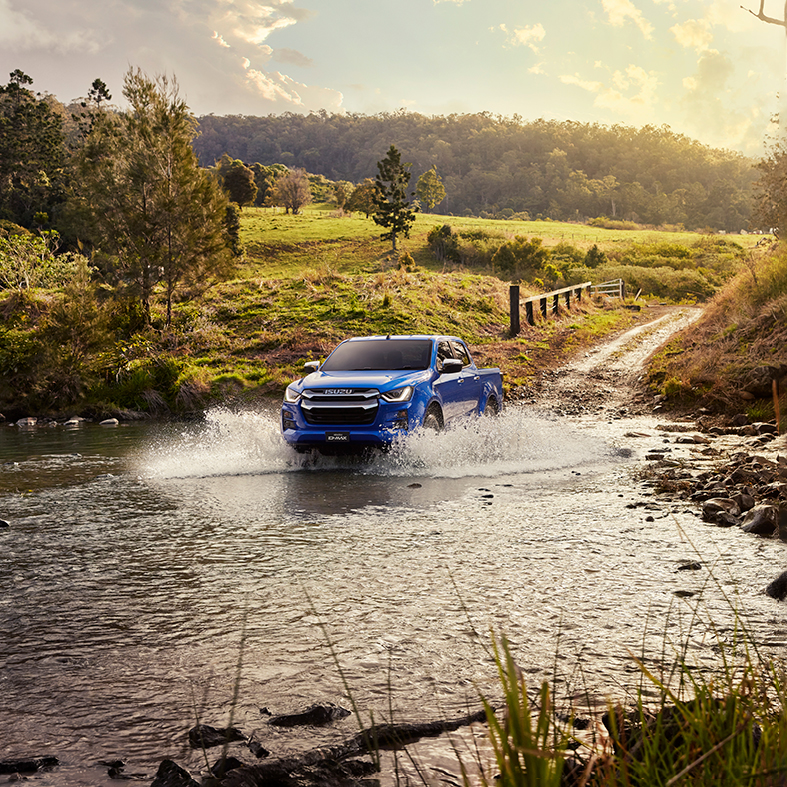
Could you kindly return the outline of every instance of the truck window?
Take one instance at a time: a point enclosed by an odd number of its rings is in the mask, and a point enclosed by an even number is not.
[[[455,357],[461,359],[464,367],[468,366],[472,363],[468,353],[462,342],[452,341],[451,344],[454,350]]]
[[[321,371],[389,371],[420,370],[429,368],[432,344],[429,340],[365,339],[357,341],[347,341],[337,347],[321,367]]]
[[[436,367],[438,371],[442,371],[443,367],[443,360],[454,357],[449,342],[445,341],[441,341],[438,343]]]

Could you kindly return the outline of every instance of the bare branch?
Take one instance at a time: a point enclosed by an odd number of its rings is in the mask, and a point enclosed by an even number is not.
[[[764,14],[764,6],[765,0],[760,0],[760,4],[759,11],[756,13],[750,9],[746,9],[744,6],[740,6],[743,10],[747,10],[751,14],[762,21],[772,24],[783,26],[787,31],[787,2],[785,5],[785,18],[780,20],[775,18],[770,17]]]

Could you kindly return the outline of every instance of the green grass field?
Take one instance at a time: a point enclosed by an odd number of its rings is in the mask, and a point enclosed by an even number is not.
[[[346,273],[368,273],[383,269],[390,244],[379,240],[381,228],[362,214],[339,216],[334,208],[323,204],[307,206],[300,215],[284,214],[281,208],[244,208],[242,215],[241,238],[247,249],[248,265],[264,267],[266,274],[276,276],[301,267],[329,266]],[[568,243],[584,251],[596,244],[603,252],[611,253],[636,244],[643,245],[665,244],[691,246],[709,237],[700,233],[667,231],[655,229],[624,230],[550,221],[508,221],[418,213],[409,238],[401,241],[402,249],[410,253],[419,265],[432,270],[441,270],[445,266],[434,259],[427,246],[426,235],[435,226],[449,223],[456,231],[483,230],[504,240],[518,235],[541,237],[546,248],[552,248],[560,243]],[[755,246],[760,237],[755,235],[724,236],[748,250]]]

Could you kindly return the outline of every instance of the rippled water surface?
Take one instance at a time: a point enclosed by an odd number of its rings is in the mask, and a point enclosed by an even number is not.
[[[501,417],[437,435],[419,436],[374,460],[304,459],[283,446],[271,415],[217,411],[194,425],[0,429],[0,515],[11,527],[0,530],[0,758],[53,754],[64,764],[54,773],[35,776],[37,784],[111,784],[98,760],[122,757],[129,771],[151,774],[166,756],[197,772],[204,763],[184,740],[196,720],[222,727],[230,721],[259,737],[276,755],[347,737],[356,730],[351,719],[323,730],[277,732],[265,726],[260,708],[283,713],[320,700],[348,704],[347,687],[364,716],[421,722],[479,708],[478,691],[496,692],[489,631],[507,633],[521,667],[537,681],[558,671],[566,695],[584,688],[593,702],[624,693],[632,679],[631,653],[654,659],[675,643],[689,641],[696,661],[713,663],[719,640],[732,640],[736,606],[744,612],[755,639],[766,647],[784,648],[787,632],[782,610],[761,589],[784,568],[783,545],[707,526],[688,507],[632,508],[648,491],[635,478],[645,449],[665,439],[647,423],[636,424],[643,438],[626,437],[620,424],[575,423],[512,409]],[[705,566],[698,572],[676,571],[682,561],[701,559]],[[233,690],[239,673],[238,700],[233,709]]]

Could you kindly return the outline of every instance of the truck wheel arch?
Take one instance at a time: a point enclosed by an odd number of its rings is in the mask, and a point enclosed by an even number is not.
[[[438,431],[442,430],[444,426],[444,418],[442,409],[437,402],[431,402],[428,406],[425,412],[422,423],[423,428]]]

